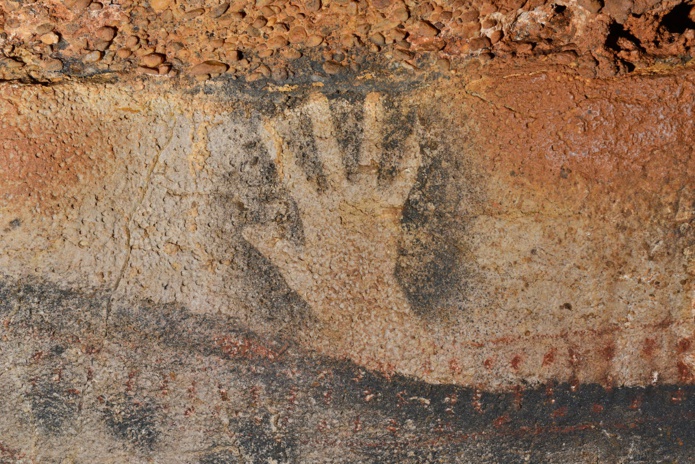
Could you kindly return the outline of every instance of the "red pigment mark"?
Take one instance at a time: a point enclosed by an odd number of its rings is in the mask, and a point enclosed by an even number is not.
[[[389,420],[389,424],[386,428],[388,431],[394,434],[398,431],[398,425],[396,420],[392,419]]]
[[[462,372],[462,368],[460,364],[457,359],[453,358],[449,361],[449,368],[452,374],[457,375],[461,373]]]
[[[640,409],[641,405],[642,405],[643,399],[642,395],[638,395],[631,403],[629,407],[629,409],[634,410],[636,410]]]
[[[558,418],[566,416],[568,409],[567,407],[560,407],[553,412],[552,415],[554,418]]]
[[[431,362],[428,360],[422,364],[422,371],[427,375],[431,374],[434,370],[433,370]]]
[[[168,388],[169,382],[169,381],[166,377],[166,375],[162,375],[162,379],[160,383],[160,389],[161,393],[163,396],[167,396],[169,392]]]
[[[127,380],[125,385],[126,389],[127,392],[132,391],[135,378],[138,372],[134,370],[130,370],[128,374],[128,380]]]
[[[92,344],[86,344],[83,349],[84,353],[89,355],[93,355],[99,352],[100,350],[99,348]]]
[[[556,351],[558,351],[554,348],[553,348],[547,352],[544,356],[543,358],[542,367],[546,367],[551,365],[554,363],[555,359]]]
[[[671,402],[675,404],[678,404],[684,401],[686,398],[685,392],[681,389],[680,388],[672,394],[671,398]]]
[[[517,355],[513,357],[510,364],[511,364],[511,366],[514,371],[518,371],[521,363],[522,361],[522,357],[519,355]]]
[[[396,394],[397,401],[397,405],[398,407],[402,407],[403,405],[407,404],[407,400],[405,396],[406,391],[401,391]]]
[[[642,349],[643,354],[648,358],[652,358],[657,348],[657,341],[652,338],[646,338]]]
[[[509,415],[505,414],[495,419],[493,423],[495,427],[499,428],[511,422]]]
[[[472,403],[475,410],[480,414],[484,413],[483,409],[482,402],[480,401],[482,397],[482,393],[480,390],[476,388],[474,392],[473,398],[473,402]]]
[[[333,390],[331,388],[323,393],[323,400],[325,404],[330,404],[332,401]]]
[[[612,361],[612,360],[615,356],[615,350],[616,352],[615,345],[611,343],[607,345],[601,350],[601,353],[606,361]]]
[[[362,424],[359,416],[358,415],[354,421],[353,433],[356,433],[362,430]]]
[[[489,370],[491,369],[493,365],[493,361],[491,358],[487,358],[483,363],[484,367]]]
[[[605,408],[604,407],[603,405],[597,404],[593,404],[592,408],[592,412],[596,414],[599,414],[603,412]]]
[[[689,368],[683,361],[679,361],[677,364],[678,371],[679,375],[679,380],[682,382],[687,382],[691,380],[691,373]]]
[[[690,349],[691,345],[691,341],[690,338],[684,338],[680,340],[679,340],[677,345],[678,353],[681,354],[686,352]]]
[[[513,402],[516,409],[519,410],[521,409],[523,397],[523,390],[521,386],[517,385],[516,385],[513,390],[514,399]]]
[[[445,410],[446,412],[450,414],[454,414],[454,410],[453,405],[457,403],[458,401],[458,396],[456,393],[452,393],[452,394],[446,397],[444,401],[445,404],[449,405]]]
[[[369,389],[363,391],[364,395],[364,398],[365,402],[369,402],[373,399],[374,399],[376,395]]]
[[[568,348],[568,360],[569,364],[572,368],[576,368],[579,364],[581,360],[580,356],[578,351],[572,348]]]
[[[297,398],[298,398],[296,386],[292,386],[289,391],[289,395],[287,396],[287,400],[289,404],[293,407],[297,404]]]
[[[258,403],[260,396],[261,389],[257,384],[250,389],[250,393],[251,397],[253,403]]]
[[[220,337],[216,337],[214,340],[215,344],[228,356],[234,358],[249,358],[256,356],[267,359],[273,360],[277,357],[277,353],[270,349],[248,338],[236,339],[228,335]]]
[[[396,366],[391,363],[385,363],[379,360],[375,361],[376,367],[375,369],[383,375],[387,381],[390,381],[394,374],[396,370]],[[427,365],[423,365],[423,369],[430,374],[432,372],[431,368]]]
[[[9,447],[0,442],[0,454],[4,457],[8,457],[19,462],[19,460],[24,458],[25,454],[15,449]]]

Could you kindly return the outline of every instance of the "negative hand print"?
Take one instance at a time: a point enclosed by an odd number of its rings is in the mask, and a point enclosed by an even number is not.
[[[408,301],[394,275],[401,231],[400,220],[403,206],[416,179],[421,160],[420,150],[414,131],[401,144],[403,152],[396,173],[388,179],[380,175],[384,111],[379,94],[370,94],[365,98],[363,130],[356,170],[349,176],[345,164],[345,156],[338,141],[328,101],[322,96],[315,96],[299,112],[287,113],[287,117],[265,122],[265,141],[283,185],[298,206],[303,230],[303,243],[299,244],[284,236],[280,227],[274,223],[246,227],[243,236],[276,266],[290,287],[307,302],[320,322],[320,329],[311,336],[313,347],[326,354],[350,358],[366,366],[412,374],[422,374],[422,360],[427,359],[434,345],[419,319],[412,314]],[[319,174],[311,179],[292,139],[305,125],[310,125]]]

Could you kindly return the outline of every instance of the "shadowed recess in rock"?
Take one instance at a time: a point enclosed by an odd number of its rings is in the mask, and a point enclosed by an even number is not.
[[[1,348],[7,353],[17,338],[40,347],[47,342],[67,351],[81,349],[91,365],[94,377],[123,370],[124,383],[88,381],[83,391],[63,395],[68,386],[58,381],[37,383],[33,405],[36,417],[44,417],[36,440],[47,440],[75,422],[71,419],[76,402],[98,405],[82,410],[81,417],[94,416],[107,435],[153,457],[180,446],[205,449],[197,430],[209,430],[221,438],[224,429],[233,432],[235,450],[259,463],[259,457],[285,462],[309,461],[318,446],[326,455],[345,456],[348,462],[529,462],[571,462],[588,457],[605,462],[622,460],[675,460],[685,462],[695,450],[695,386],[656,385],[644,388],[613,387],[609,389],[596,385],[551,384],[513,389],[508,392],[489,392],[450,385],[435,385],[400,376],[384,377],[347,362],[317,357],[281,340],[259,338],[223,316],[190,314],[184,307],[147,304],[116,304],[107,342],[99,352],[80,348],[91,335],[66,320],[101,317],[86,309],[104,297],[98,292],[85,293],[75,290],[57,290],[53,284],[33,280],[30,284],[4,280],[0,286],[9,301],[31,292],[44,312],[43,318],[16,318],[7,325]],[[208,383],[217,393],[196,405],[194,414],[188,403],[194,389],[176,386],[177,379],[202,391]],[[26,428],[15,405],[8,404],[0,426]],[[170,379],[165,397],[154,385],[137,384],[138,373]],[[229,462],[235,452],[200,451],[200,462]],[[226,429],[217,426],[220,411],[233,415]],[[120,368],[109,360],[126,355],[129,364]],[[65,362],[62,375],[69,377],[78,366]],[[167,426],[184,434],[172,442],[171,432],[161,433]],[[23,443],[7,442],[4,446],[22,449]],[[47,362],[42,376],[54,368]],[[65,298],[73,303],[68,308],[62,304]]]

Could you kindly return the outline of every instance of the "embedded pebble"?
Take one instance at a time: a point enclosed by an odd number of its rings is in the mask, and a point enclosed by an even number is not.
[[[131,49],[139,44],[140,39],[136,36],[129,36],[126,40],[125,45]]]
[[[100,61],[103,55],[101,51],[95,50],[88,53],[83,57],[83,61],[87,63],[94,63]]]
[[[132,51],[130,49],[126,48],[120,48],[116,53],[116,55],[120,58],[125,59],[131,56],[132,55]]]
[[[310,37],[309,37],[306,43],[307,47],[315,47],[319,45],[323,42],[324,38],[318,35],[314,35]]]
[[[225,13],[226,13],[230,6],[229,2],[225,2],[220,5],[214,8],[210,11],[210,16],[213,18],[218,18],[224,14]]]
[[[98,40],[96,41],[95,41],[93,46],[92,48],[96,50],[103,51],[107,50],[110,46],[111,45],[111,41],[105,40]]]
[[[228,65],[224,63],[217,61],[212,60],[208,60],[198,64],[189,69],[189,73],[194,76],[206,75],[211,74],[221,74],[227,71]]]
[[[471,39],[469,42],[471,51],[476,51],[484,48],[488,48],[491,46],[491,42],[489,38],[487,37],[479,37],[477,38]]]
[[[36,32],[39,35],[41,35],[54,31],[55,27],[53,24],[49,23],[45,23],[37,27]]]
[[[271,76],[271,71],[269,67],[265,65],[261,65],[254,71],[260,73],[266,78]]]
[[[156,68],[152,68],[144,66],[139,66],[135,69],[139,72],[144,74],[155,75],[159,75],[159,70]]]
[[[149,3],[152,8],[155,12],[159,13],[167,9],[168,9],[172,2],[172,0],[150,0]]]
[[[503,32],[500,30],[494,30],[489,36],[489,37],[491,44],[495,44],[501,40],[503,36]]]
[[[142,57],[141,60],[144,66],[148,67],[153,68],[157,67],[165,61],[165,57],[163,55],[156,53],[152,53]]]
[[[290,48],[288,49],[282,50],[281,55],[288,60],[295,60],[301,58],[302,54],[298,50]]]
[[[451,66],[449,60],[448,60],[444,58],[441,58],[437,60],[436,65],[439,70],[444,71],[449,71]]]
[[[340,64],[334,61],[326,61],[323,65],[323,70],[328,74],[334,75],[339,73],[343,68]]]
[[[192,10],[185,13],[182,18],[184,20],[190,20],[198,17],[204,14],[205,10],[202,8],[199,8]]]
[[[100,28],[96,31],[96,36],[100,39],[106,41],[112,41],[115,37],[117,32],[116,28],[112,27],[105,26]]]
[[[318,11],[322,8],[322,4],[321,0],[306,0],[304,3],[305,8],[310,12],[314,12]]]
[[[261,73],[257,72],[253,72],[246,77],[246,81],[248,82],[252,82],[260,79],[264,77],[263,76]]]
[[[435,37],[439,34],[439,30],[433,26],[426,22],[422,21],[419,21],[413,25],[412,28],[413,33],[419,36],[426,37]]]
[[[286,38],[281,36],[276,36],[267,41],[267,46],[271,49],[279,49],[284,47],[288,45],[288,42]]]
[[[73,8],[73,10],[77,12],[81,12],[87,9],[90,5],[92,3],[91,0],[78,0],[74,3]]]
[[[45,60],[41,63],[41,65],[46,71],[51,72],[57,72],[62,70],[63,68],[63,62],[57,59],[50,58]]]
[[[240,52],[238,50],[234,49],[228,49],[224,51],[224,55],[225,55],[227,61],[232,62],[236,62],[240,60],[241,56]]]
[[[288,36],[290,43],[301,43],[307,39],[307,34],[305,28],[301,27],[296,27],[291,29]]]
[[[48,45],[52,45],[58,43],[60,39],[60,38],[57,34],[53,32],[48,32],[50,33],[43,34],[40,38],[41,42]]]
[[[0,60],[0,64],[1,64],[8,68],[12,69],[16,69],[24,67],[26,65],[22,61],[10,58],[6,58],[8,59]]]
[[[286,69],[284,68],[274,68],[272,71],[272,76],[273,80],[278,81],[283,81],[287,79],[288,77],[288,73]]]

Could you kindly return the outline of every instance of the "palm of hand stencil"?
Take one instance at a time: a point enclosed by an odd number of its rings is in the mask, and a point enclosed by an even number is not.
[[[332,356],[350,358],[366,367],[396,371],[406,374],[422,375],[434,346],[422,323],[411,312],[409,303],[394,274],[398,252],[401,211],[415,182],[421,159],[420,150],[414,135],[405,140],[400,169],[388,185],[379,185],[378,167],[381,151],[383,108],[378,94],[369,94],[365,100],[363,135],[357,171],[349,180],[333,124],[329,105],[324,96],[314,97],[303,109],[311,121],[314,143],[327,181],[323,189],[309,180],[296,155],[276,129],[277,121],[265,123],[267,144],[282,183],[295,201],[300,212],[305,242],[300,245],[284,238],[279,227],[273,223],[245,228],[243,237],[276,266],[290,287],[307,302],[320,322],[320,329],[310,337],[313,348]],[[297,131],[298,118],[289,119],[289,130]]]

